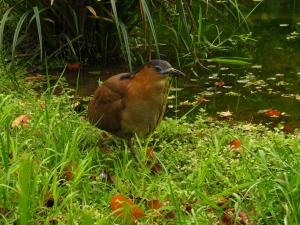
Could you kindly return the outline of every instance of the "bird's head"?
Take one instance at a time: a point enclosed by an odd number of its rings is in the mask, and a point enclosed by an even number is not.
[[[185,74],[179,70],[176,69],[172,67],[170,63],[164,60],[160,60],[154,59],[156,60],[152,60],[145,65],[145,67],[147,67],[155,71],[155,73],[157,73],[163,76],[170,76],[170,77],[174,76],[176,77],[181,76],[185,76]]]

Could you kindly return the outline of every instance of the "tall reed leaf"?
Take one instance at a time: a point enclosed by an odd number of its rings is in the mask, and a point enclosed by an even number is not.
[[[30,10],[29,10],[25,12],[21,17],[16,27],[15,32],[13,37],[12,50],[12,63],[14,60],[16,47],[18,43],[19,34],[23,24],[30,12]]]
[[[33,187],[32,164],[32,160],[30,155],[24,155],[21,160],[20,162],[19,173],[19,179],[20,195],[18,211],[19,217],[20,225],[26,225],[31,224],[30,221],[32,217],[31,214],[32,213],[31,208],[33,192],[34,188]]]
[[[0,28],[0,54],[2,51],[3,45],[4,29],[5,25],[9,18],[8,17],[9,14],[12,9],[13,8],[9,8],[4,14],[1,21]]]
[[[120,41],[121,47],[124,47],[123,46],[122,31],[121,29],[119,20],[117,12],[115,0],[111,0],[111,4],[113,12],[113,17],[117,30],[118,36]],[[128,57],[128,56],[127,54],[127,58],[129,65],[130,68],[131,66],[129,62],[130,61]],[[125,57],[125,54],[123,48],[122,48],[121,49]],[[126,45],[125,48],[126,50]],[[131,68],[130,69],[131,71]]]
[[[41,24],[39,13],[39,10],[37,6],[33,7],[34,14],[36,21],[37,29],[39,38],[40,54],[40,60],[42,60],[43,54],[43,43],[42,39]]]
[[[153,21],[147,4],[146,0],[142,0],[140,1],[141,3],[142,9],[141,9],[143,13],[146,20],[148,21],[151,31],[154,41],[156,49],[157,58],[160,58],[160,55],[158,43],[156,32],[155,30]]]
[[[121,22],[120,21],[120,26],[122,34],[124,41],[125,48],[126,52],[129,65],[129,68],[131,72],[132,70],[132,62],[131,53],[130,49],[128,36],[125,25]]]
[[[197,36],[198,36],[197,41],[197,45],[200,46],[201,42],[202,26],[202,8],[200,4],[199,9],[198,23]]]

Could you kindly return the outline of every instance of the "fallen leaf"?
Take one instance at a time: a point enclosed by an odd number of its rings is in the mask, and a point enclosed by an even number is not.
[[[247,223],[248,225],[249,219],[246,213],[242,211],[240,211],[239,214],[240,220],[241,218],[241,223],[246,225]]]
[[[154,152],[153,148],[149,147],[148,146],[146,154],[148,159],[153,159],[154,157]]]
[[[230,142],[230,146],[231,148],[236,149],[240,148],[241,142],[240,140],[236,139],[234,140],[233,140]]]
[[[281,114],[281,112],[275,109],[269,109],[265,111],[265,115],[267,115],[269,117],[279,117]]]
[[[65,166],[64,171],[65,172],[66,180],[71,181],[69,180],[73,180],[73,175],[72,170],[70,165],[68,164],[69,165]]]
[[[191,213],[192,209],[192,205],[190,204],[184,204],[183,206],[184,210],[188,213]]]
[[[147,203],[147,208],[150,209],[155,209],[153,210],[159,209],[163,207],[163,204],[158,200],[147,200],[146,205]]]
[[[232,113],[228,110],[228,111],[220,112],[216,113],[221,117],[226,118],[228,118],[232,116]]]
[[[36,74],[36,76],[32,76],[24,77],[24,80],[27,81],[40,81],[45,80],[45,76],[40,74]]]
[[[15,128],[20,126],[21,125],[22,125],[27,128],[29,127],[29,124],[28,123],[31,118],[31,116],[29,115],[21,115],[17,117],[12,123],[12,128]]]
[[[173,210],[169,211],[165,211],[164,217],[167,219],[175,219],[176,217],[176,212]]]
[[[162,171],[163,169],[162,165],[159,163],[155,163],[151,166],[151,170],[152,174],[156,174]]]
[[[79,63],[71,63],[67,65],[68,70],[72,72],[75,72],[79,70],[81,66]]]
[[[221,82],[217,82],[213,83],[217,86],[221,86],[219,87],[224,86],[225,83],[220,81]]]
[[[119,194],[111,198],[111,207],[114,214],[119,217],[123,217],[126,212],[127,214],[128,212],[129,216],[133,217],[137,219],[144,216],[145,215],[142,209],[138,208],[131,200],[120,194]]]
[[[200,96],[196,98],[197,103],[200,104],[206,103],[210,101],[210,100],[207,99],[207,98]]]

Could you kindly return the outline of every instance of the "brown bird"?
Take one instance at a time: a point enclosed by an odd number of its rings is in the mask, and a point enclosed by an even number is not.
[[[93,98],[90,102],[88,108],[88,120],[97,127],[113,134],[119,137],[127,139],[132,155],[138,160],[136,152],[133,147],[131,138],[135,133],[139,136],[144,136],[151,133],[156,127],[161,120],[164,114],[166,106],[168,85],[168,78],[171,76],[184,76],[184,73],[172,67],[169,62],[162,60],[151,60],[135,72],[131,73],[123,73],[115,75],[104,81],[96,90]]]

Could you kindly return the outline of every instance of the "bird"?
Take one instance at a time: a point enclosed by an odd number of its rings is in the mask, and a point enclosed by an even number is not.
[[[135,134],[139,137],[147,136],[152,133],[162,119],[166,109],[167,95],[169,84],[169,78],[175,76],[186,76],[183,72],[172,67],[170,63],[164,60],[154,59],[143,65],[134,72],[122,73],[112,76],[99,85],[95,91],[93,96],[89,103],[87,116],[90,123],[100,129],[108,132],[116,136],[126,140],[131,152],[132,156],[138,160],[138,157],[132,143],[132,138]]]

